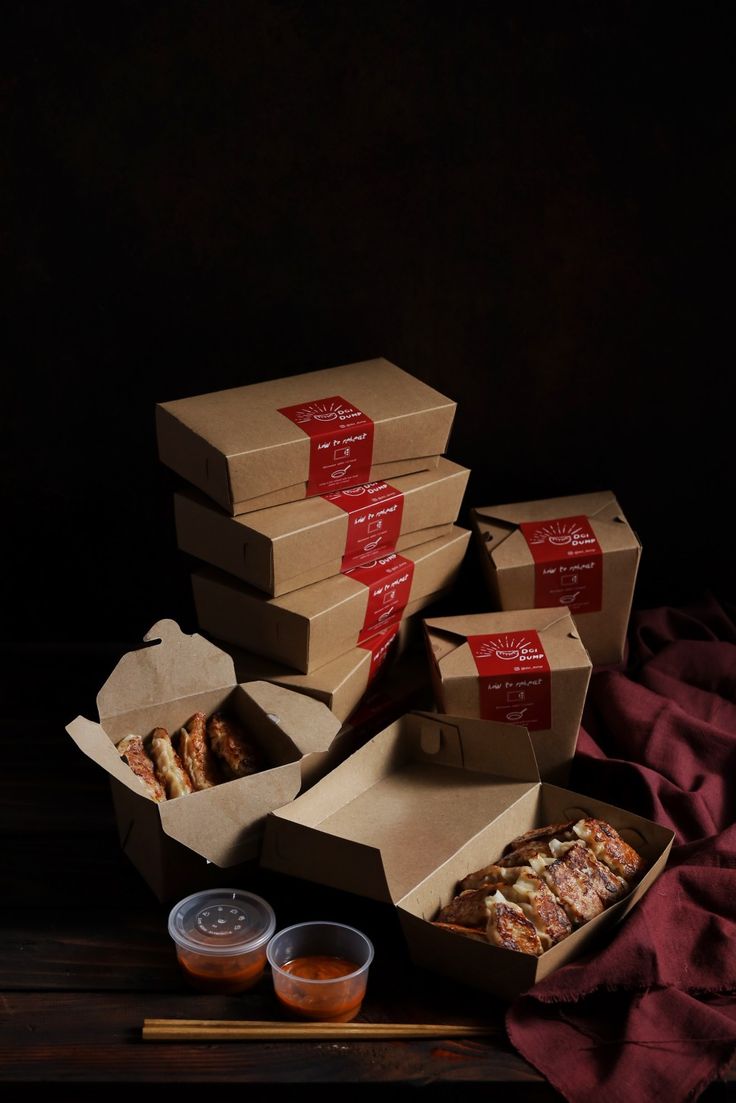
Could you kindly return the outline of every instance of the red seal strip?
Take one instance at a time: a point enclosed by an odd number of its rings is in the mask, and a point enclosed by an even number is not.
[[[338,395],[278,409],[281,413],[301,429],[310,439],[310,455],[307,496],[317,495],[367,482],[372,464],[374,429],[374,421],[356,407]]]
[[[602,606],[603,572],[602,550],[592,529],[589,518],[581,515],[547,521],[523,522],[519,526],[535,562],[535,607],[564,606],[573,614],[601,611]]]
[[[409,600],[414,572],[414,562],[396,553],[394,553],[371,564],[357,567],[348,573],[352,578],[368,587],[369,593],[363,626],[359,634],[357,644],[361,644],[372,635],[393,624],[398,623]]]
[[[467,639],[479,676],[480,716],[485,719],[521,725],[532,731],[551,729],[551,676],[549,663],[537,631],[530,630],[493,634],[470,635]]]
[[[386,629],[378,633],[358,645],[371,653],[371,659],[367,684],[371,683],[386,659],[398,635],[400,627],[400,623],[394,623]]]
[[[323,496],[348,514],[348,524],[345,547],[341,567],[343,573],[362,563],[374,562],[378,555],[385,556],[394,551],[400,534],[404,500],[404,494],[385,482],[374,482]]]

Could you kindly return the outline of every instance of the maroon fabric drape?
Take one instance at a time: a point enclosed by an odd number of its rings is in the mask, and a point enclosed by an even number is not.
[[[626,668],[601,670],[593,674],[570,787],[604,799],[671,827],[677,834],[668,868],[603,948],[561,969],[512,1003],[507,1015],[507,1029],[514,1046],[572,1103],[619,1103],[625,1099],[674,1103],[695,1098],[736,1056],[736,622],[711,598],[694,608],[647,610],[632,617]]]

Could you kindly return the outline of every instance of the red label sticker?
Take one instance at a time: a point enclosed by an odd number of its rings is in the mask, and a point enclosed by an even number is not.
[[[602,550],[586,516],[575,516],[546,521],[521,523],[519,527],[528,545],[535,562],[535,608],[560,605],[568,608],[571,613],[584,613],[600,611],[602,607]]]
[[[410,597],[415,562],[395,553],[364,566],[359,566],[347,573],[352,578],[368,587],[369,591],[366,611],[363,625],[358,638],[358,645],[377,632],[399,621]]]
[[[374,425],[372,419],[338,395],[283,408],[277,410],[302,429],[310,439],[310,457],[307,495],[311,496],[367,482],[372,464]]]
[[[398,635],[400,627],[400,623],[395,623],[358,645],[371,653],[371,660],[368,678],[369,685],[384,662]]]
[[[537,631],[530,630],[521,632],[473,635],[466,637],[479,674],[480,716],[485,719],[522,725],[531,731],[551,729],[551,679],[549,663]]]
[[[341,568],[343,573],[360,564],[374,561],[378,555],[386,555],[394,551],[401,529],[404,495],[386,482],[375,482],[323,496],[348,514],[348,524],[345,548]]]

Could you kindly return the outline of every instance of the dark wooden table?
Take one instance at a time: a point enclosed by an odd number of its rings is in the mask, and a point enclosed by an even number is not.
[[[3,937],[0,946],[2,1025],[0,1032],[0,1075],[5,1083],[57,1082],[85,1086],[115,1082],[202,1085],[234,1082],[267,1085],[276,1092],[296,1083],[319,1082],[325,1091],[371,1091],[388,1082],[420,1085],[435,1093],[462,1081],[463,1091],[501,1088],[504,1100],[558,1101],[561,1097],[509,1045],[503,1027],[504,1005],[492,998],[412,967],[392,908],[256,869],[239,883],[263,895],[275,908],[280,927],[301,919],[330,918],[356,924],[375,942],[376,954],[361,1018],[374,1022],[489,1022],[492,1032],[487,1039],[439,1041],[219,1043],[142,1043],[140,1030],[145,1017],[276,1019],[280,1017],[268,975],[251,991],[235,997],[203,996],[186,989],[165,927],[169,908],[158,904],[119,848],[106,778],[74,746],[63,727],[79,710],[94,717],[94,695],[125,647],[83,649],[33,648],[6,650],[2,743]],[[714,1100],[734,1097],[734,1082],[712,1086],[703,1098]]]

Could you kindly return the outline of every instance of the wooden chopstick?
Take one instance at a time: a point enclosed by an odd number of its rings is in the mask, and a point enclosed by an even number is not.
[[[313,1022],[296,1022],[225,1020],[145,1019],[142,1034],[143,1040],[157,1041],[318,1040],[352,1039],[431,1038],[485,1036],[495,1033],[495,1028],[483,1025],[350,1023],[336,1024]]]

